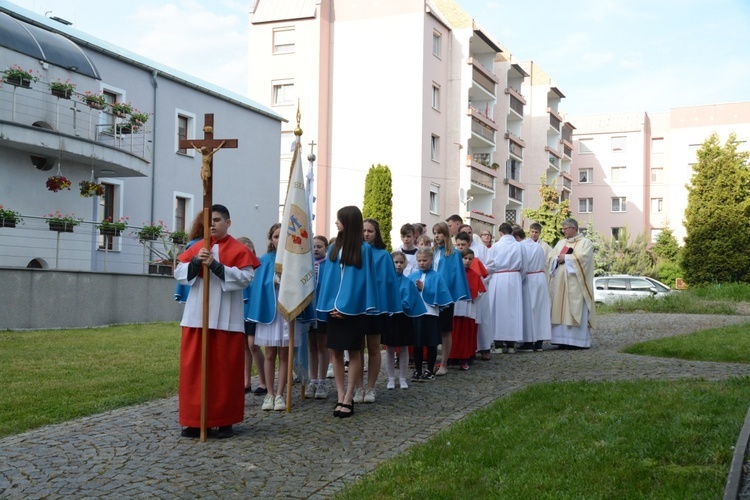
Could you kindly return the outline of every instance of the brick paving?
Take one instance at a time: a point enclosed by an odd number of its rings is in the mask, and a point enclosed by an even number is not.
[[[592,349],[585,351],[557,351],[546,347],[542,353],[496,354],[490,362],[476,361],[469,372],[452,371],[432,382],[411,384],[409,390],[386,390],[384,376],[378,382],[377,403],[356,405],[354,418],[340,419],[332,417],[334,395],[327,400],[299,400],[297,385],[292,412],[261,412],[262,397],[248,395],[244,422],[236,427],[238,434],[232,439],[199,441],[179,437],[176,398],[160,400],[38,429],[0,440],[0,498],[96,498],[106,496],[125,498],[327,498],[389,458],[404,452],[477,409],[528,385],[550,381],[702,378],[714,380],[737,376],[750,376],[750,365],[689,361],[619,354],[618,349],[634,342],[748,321],[744,316],[620,314],[600,317]]]

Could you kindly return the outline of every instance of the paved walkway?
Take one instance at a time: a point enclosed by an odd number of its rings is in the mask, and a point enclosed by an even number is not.
[[[120,498],[271,497],[328,499],[344,485],[373,470],[378,464],[423,441],[477,409],[530,384],[549,381],[702,378],[712,380],[736,376],[750,376],[750,365],[687,361],[618,354],[617,349],[634,342],[748,321],[743,316],[709,316],[625,314],[602,316],[594,338],[595,346],[587,351],[554,351],[495,356],[490,362],[477,361],[469,372],[450,371],[448,375],[430,383],[413,384],[408,391],[384,390],[385,380],[379,380],[378,403],[356,406],[356,415],[349,419],[332,418],[333,396],[325,401],[295,399],[292,413],[260,411],[261,397],[247,396],[246,417],[236,437],[225,440],[208,439],[205,443],[179,437],[175,397],[47,427],[0,440],[0,498],[78,498],[112,496]]]

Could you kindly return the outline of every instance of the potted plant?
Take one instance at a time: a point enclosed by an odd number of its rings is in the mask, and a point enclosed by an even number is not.
[[[0,227],[8,227],[12,228],[16,226],[16,224],[22,223],[23,220],[20,213],[11,210],[6,208],[2,205],[0,205]]]
[[[183,245],[187,243],[188,239],[188,234],[183,231],[174,231],[169,236],[172,242],[177,245]]]
[[[101,197],[105,192],[105,187],[102,185],[91,181],[83,180],[79,183],[80,189],[80,193],[81,197],[92,197],[96,195]]]
[[[96,225],[101,235],[113,237],[120,236],[121,232],[127,228],[129,217],[120,217],[117,221],[113,221],[111,216],[102,220],[100,224]]]
[[[99,93],[92,93],[91,91],[87,91],[81,98],[82,102],[83,102],[88,106],[94,109],[102,110],[106,108],[107,104],[106,99],[103,94]]]
[[[149,120],[149,114],[134,110],[130,116],[129,123],[131,126],[133,131],[137,131]]]
[[[120,102],[116,102],[112,105],[111,110],[112,114],[118,117],[123,118],[127,115],[131,114],[133,111],[132,105],[128,103]]]
[[[69,99],[74,91],[75,89],[75,84],[71,83],[69,79],[63,82],[59,79],[56,81],[49,82],[48,85],[52,94],[60,98]]]
[[[135,234],[140,241],[153,241],[161,237],[167,230],[166,226],[162,223],[164,222],[160,220],[158,223],[144,224],[139,230],[135,231]]]
[[[33,69],[25,70],[18,65],[12,65],[12,66],[3,71],[4,76],[3,80],[4,82],[17,87],[30,88],[30,84],[38,80],[39,78],[33,74]]]
[[[73,228],[81,223],[83,219],[81,218],[76,218],[74,213],[70,215],[64,215],[57,211],[54,214],[50,213],[43,216],[51,231],[64,232],[73,232]]]
[[[53,192],[57,192],[61,190],[66,189],[70,190],[71,181],[61,175],[56,175],[48,178],[46,182],[47,189]]]

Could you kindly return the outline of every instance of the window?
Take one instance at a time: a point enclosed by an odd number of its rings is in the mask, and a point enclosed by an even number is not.
[[[619,236],[620,233],[623,228],[619,227],[612,227],[611,230],[612,237],[616,240]]]
[[[651,213],[663,213],[663,198],[651,198]]]
[[[281,132],[281,136],[280,153],[282,157],[291,157],[294,151],[295,137],[292,131],[288,132]]]
[[[641,278],[631,278],[629,281],[631,291],[649,292],[653,287],[649,281],[645,279]]]
[[[176,153],[193,157],[195,153],[194,148],[179,148],[179,141],[191,138],[195,138],[195,114],[180,109],[176,109],[176,124],[175,149]]]
[[[113,131],[115,123],[115,115],[108,112],[106,113],[100,113],[101,121],[102,124],[105,125],[104,130],[107,131]],[[102,94],[108,106],[108,107],[104,109],[110,110],[112,105],[121,100],[122,99],[118,99],[119,95],[112,91],[107,90],[103,90]]]
[[[651,168],[651,182],[654,183],[662,183],[663,181],[663,168],[661,167],[655,167]]]
[[[439,186],[431,183],[430,187],[429,200],[429,209],[430,213],[437,214],[439,213],[438,206],[439,208]]]
[[[626,212],[626,197],[612,197],[612,201],[611,212]]]
[[[177,132],[178,146],[180,141],[187,140],[188,136],[187,134],[188,128],[188,117],[182,115],[178,115],[177,120]],[[177,152],[183,154],[187,154],[187,148],[180,148],[178,147]]]
[[[434,161],[439,161],[439,137],[433,134],[432,136],[431,134],[431,159]]]
[[[625,182],[626,178],[626,167],[622,166],[615,167],[611,167],[611,174],[610,178],[612,183],[621,183]]]
[[[579,147],[579,154],[593,154],[593,149],[592,151],[591,146],[593,143],[593,139],[589,138],[587,139],[579,139],[578,145]]]
[[[287,105],[294,104],[294,84],[290,82],[279,82],[273,84],[273,101],[274,105]]]
[[[618,152],[625,151],[626,147],[626,136],[613,136],[611,139],[611,145],[612,151],[616,151]]]
[[[581,168],[583,169],[579,169],[579,183],[592,183],[593,179],[592,180],[593,170],[592,168]]]
[[[661,228],[652,228],[651,231],[651,243],[656,243],[663,229]]]
[[[579,198],[579,206],[578,213],[593,213],[593,198]]]
[[[625,278],[611,278],[608,280],[607,287],[608,290],[616,290],[625,291],[627,288],[627,282]],[[613,237],[618,237],[614,235],[614,231],[620,228],[613,228]]]
[[[273,54],[284,54],[293,53],[295,50],[295,33],[293,28],[279,28],[273,30]]]
[[[182,197],[177,196],[175,202],[175,221],[173,231],[186,231],[186,215],[187,199]]]
[[[652,138],[651,143],[651,153],[654,154],[660,154],[664,153],[664,139],[662,138]]]
[[[432,51],[433,55],[439,58],[441,57],[441,45],[442,37],[441,33],[434,30],[432,40]]]
[[[100,179],[100,183],[104,186],[104,194],[99,197],[99,212],[101,220],[108,218],[113,221],[117,221],[122,215],[121,208],[121,184],[116,180],[109,181],[109,180]],[[99,250],[111,250],[119,248],[122,238],[118,238],[118,242],[114,244],[114,238],[98,234],[97,239]]]
[[[436,84],[433,83],[432,88],[432,108],[436,110],[440,110],[440,86]]]

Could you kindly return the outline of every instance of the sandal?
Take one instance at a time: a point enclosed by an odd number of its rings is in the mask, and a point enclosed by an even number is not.
[[[339,408],[343,406],[343,403],[339,402],[337,402],[335,408],[333,412],[333,416],[336,417],[340,417],[340,412]]]
[[[347,418],[353,416],[354,412],[354,404],[343,404],[343,403],[340,405],[342,409],[347,409],[351,411],[347,412],[343,412],[339,411],[339,413],[338,417],[341,418]]]

